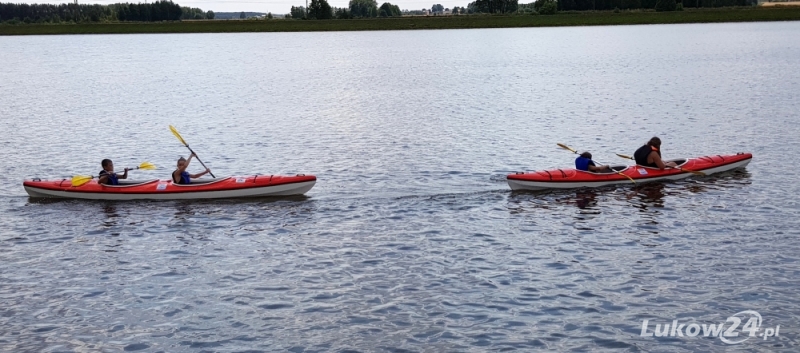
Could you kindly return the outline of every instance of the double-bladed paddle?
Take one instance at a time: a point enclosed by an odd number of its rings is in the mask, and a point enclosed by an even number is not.
[[[197,155],[189,146],[181,136],[175,127],[171,125],[169,125],[169,127],[171,131],[178,139],[181,143],[187,147],[192,154],[194,154],[197,159],[201,164],[204,168],[209,169],[209,173],[214,179],[215,177],[214,175],[210,170],[200,159]]]
[[[71,182],[73,187],[78,187],[83,185],[87,183],[91,180],[95,178],[100,178],[97,176],[78,175],[73,177]],[[134,168],[128,168],[129,172],[131,170],[143,169],[144,170],[153,170],[157,167],[151,163],[147,162],[143,162],[138,166]]]
[[[558,146],[566,150],[568,150],[576,154],[579,154],[578,151],[572,148],[561,143],[557,143]],[[629,176],[619,171],[615,171],[609,167],[610,170],[629,179],[632,183],[636,184],[635,180],[633,179]],[[593,162],[597,163],[598,162],[592,161]]]

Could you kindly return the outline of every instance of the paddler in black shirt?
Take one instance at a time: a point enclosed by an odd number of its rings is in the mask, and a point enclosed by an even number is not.
[[[661,140],[657,137],[653,137],[648,142],[648,143],[636,150],[634,154],[634,159],[637,165],[661,169],[662,170],[668,167],[677,167],[677,164],[673,162],[664,162],[661,158],[661,150],[660,152]]]
[[[100,172],[98,178],[98,184],[115,185],[119,185],[118,179],[126,179],[128,174],[128,168],[124,168],[124,174],[120,175],[116,174],[114,170],[113,162],[109,159],[104,159],[100,162],[103,169]]]

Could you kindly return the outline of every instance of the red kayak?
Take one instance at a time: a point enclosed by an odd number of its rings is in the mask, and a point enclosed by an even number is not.
[[[98,184],[96,180],[92,180],[78,187],[72,186],[71,179],[51,180],[32,179],[24,181],[23,186],[30,197],[67,198],[103,200],[125,200],[148,199],[168,200],[189,199],[209,199],[299,195],[303,194],[311,189],[316,182],[316,176],[299,174],[295,176],[261,175],[237,176],[212,179],[201,179],[193,180],[191,184],[176,184],[169,180],[128,181],[120,179],[120,185],[110,185]]]
[[[679,168],[668,168],[661,170],[654,168],[639,166],[614,166],[610,167],[616,172],[606,173],[597,173],[572,169],[559,169],[529,172],[520,172],[508,175],[507,180],[511,190],[531,190],[564,189],[591,187],[598,187],[617,184],[633,184],[632,179],[637,183],[667,180],[676,180],[685,178],[694,174],[688,171],[701,172],[707,175],[745,167],[752,159],[752,153],[739,153],[734,155],[720,155],[671,160],[677,164]]]

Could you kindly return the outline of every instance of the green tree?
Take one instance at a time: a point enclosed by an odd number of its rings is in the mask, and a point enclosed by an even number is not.
[[[11,21],[28,18],[27,22],[38,23],[55,23],[68,21],[77,22],[137,21],[171,21],[180,20],[183,16],[184,9],[170,1],[156,1],[152,3],[138,4],[119,3],[108,5],[94,5],[70,3],[64,4],[24,4],[0,3],[0,16],[7,21]]]
[[[543,14],[542,9],[545,5],[550,6],[552,5],[556,7],[556,10],[558,5],[555,0],[536,0],[533,4],[534,11],[538,13]],[[545,12],[550,11],[549,7]]]
[[[267,16],[265,17],[268,19],[273,19],[273,14],[272,16],[271,12],[268,12]]]
[[[397,17],[402,16],[401,10],[400,10],[399,6],[395,5],[390,4],[392,3],[385,2],[380,6],[379,11],[379,15],[382,17]]]
[[[536,8],[536,12],[542,15],[551,15],[556,13],[558,8],[558,4],[557,4],[556,0],[541,0],[537,0],[537,4],[540,1],[542,2],[537,10]]]
[[[333,16],[332,8],[331,7],[326,0],[312,0],[308,10],[310,18],[322,20],[331,19]]]
[[[503,13],[516,12],[518,8],[518,0],[477,0],[474,2],[469,4],[468,6],[472,12],[483,13]]]
[[[246,19],[246,15],[245,12],[241,12],[239,16],[239,19]]]
[[[213,11],[209,10],[206,14],[206,19],[214,19],[215,17],[215,13]]]
[[[349,5],[350,13],[354,18],[363,17],[375,17],[378,15],[377,4],[377,0],[350,0]]]
[[[432,12],[435,13],[440,13],[444,11],[444,7],[440,4],[434,4],[431,9]]]
[[[655,10],[660,12],[665,11],[675,11],[677,6],[677,4],[675,0],[657,0],[656,4],[655,5]]]
[[[335,13],[334,15],[336,19],[348,19],[352,18],[350,11],[346,8],[336,8],[334,12]]]
[[[306,15],[306,11],[305,7],[301,6],[296,7],[292,6],[290,10],[290,17],[294,19],[304,19]]]

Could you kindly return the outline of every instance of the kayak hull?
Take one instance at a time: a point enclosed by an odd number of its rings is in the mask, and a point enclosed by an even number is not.
[[[506,177],[511,190],[540,190],[590,188],[622,184],[628,184],[676,180],[682,179],[695,175],[678,169],[661,169],[638,166],[614,167],[620,173],[595,173],[570,169],[560,169],[511,174]],[[752,153],[741,153],[734,155],[726,155],[708,156],[679,160],[675,160],[683,169],[705,173],[707,175],[743,168],[752,160]]]
[[[70,179],[56,180],[27,180],[22,184],[31,198],[63,198],[97,200],[172,200],[217,199],[279,196],[301,195],[309,191],[316,184],[316,177],[303,175],[291,176],[253,175],[251,176],[238,176],[213,179],[199,180],[188,185],[175,184],[170,180],[122,181],[120,185],[114,186],[98,184],[95,180],[77,187],[72,187]]]

